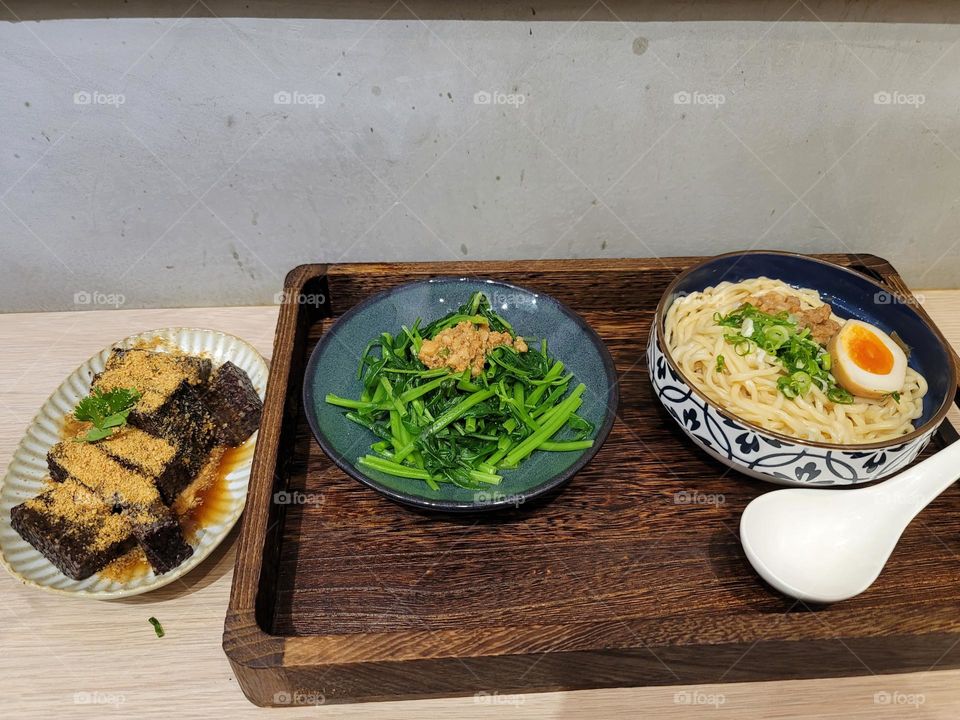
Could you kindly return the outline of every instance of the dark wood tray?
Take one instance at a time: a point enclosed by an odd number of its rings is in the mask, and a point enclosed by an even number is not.
[[[738,518],[749,500],[774,487],[727,470],[694,447],[653,399],[643,352],[654,307],[670,279],[698,258],[301,266],[287,276],[264,412],[240,539],[223,645],[245,694],[256,704],[271,705],[660,684],[701,683],[853,675],[960,667],[960,489],[950,488],[908,528],[877,584],[859,598],[824,608],[809,607],[772,591],[749,567],[738,540]],[[319,336],[347,309],[380,289],[435,275],[484,275],[548,292],[576,309],[603,337],[616,362],[621,384],[621,407],[613,432],[597,456],[557,497],[495,517],[437,517],[398,506],[341,473],[326,457],[310,434],[300,402],[304,365]],[[908,296],[909,291],[889,263],[873,256],[831,255],[825,259],[855,267]],[[933,446],[953,442],[958,436],[947,422]]]

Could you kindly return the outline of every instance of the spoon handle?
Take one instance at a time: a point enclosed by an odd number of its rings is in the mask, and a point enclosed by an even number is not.
[[[929,503],[960,478],[960,442],[956,442],[936,454],[885,482],[871,489],[882,502],[901,507],[911,513],[910,520]]]

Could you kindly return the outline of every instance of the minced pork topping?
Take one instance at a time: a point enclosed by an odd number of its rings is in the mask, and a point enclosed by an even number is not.
[[[525,352],[529,349],[522,337],[512,338],[509,333],[492,331],[486,326],[478,325],[468,321],[462,321],[458,325],[443,330],[432,339],[424,339],[419,354],[419,359],[430,369],[446,367],[459,374],[470,367],[472,377],[482,373],[487,354],[496,346],[508,346],[519,352]]]

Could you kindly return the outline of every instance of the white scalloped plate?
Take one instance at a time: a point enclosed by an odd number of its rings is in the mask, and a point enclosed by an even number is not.
[[[176,581],[202,562],[225,538],[237,521],[244,507],[257,432],[247,440],[226,478],[226,491],[220,500],[225,506],[215,516],[224,519],[205,526],[191,541],[195,551],[191,557],[171,572],[158,576],[152,571],[124,583],[94,575],[82,581],[69,579],[14,531],[10,523],[10,511],[12,507],[39,494],[43,489],[43,480],[47,473],[46,452],[59,440],[64,418],[89,391],[92,377],[103,369],[112,348],[130,346],[139,342],[159,339],[188,353],[209,357],[217,367],[228,359],[247,373],[259,395],[264,398],[268,374],[267,363],[252,346],[237,337],[217,331],[192,328],[167,328],[142,333],[129,337],[102,350],[74,371],[46,401],[32,422],[14,454],[0,488],[0,559],[8,571],[25,584],[60,594],[93,599],[113,599],[141,594]]]

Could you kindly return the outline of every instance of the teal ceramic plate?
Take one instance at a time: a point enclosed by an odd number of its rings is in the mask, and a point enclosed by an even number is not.
[[[618,400],[617,375],[610,354],[597,334],[578,315],[552,297],[509,284],[474,278],[440,278],[403,285],[376,295],[350,309],[323,336],[310,357],[304,380],[304,406],[311,429],[326,454],[347,474],[395,501],[425,509],[450,512],[473,512],[515,507],[554,490],[569,480],[596,454],[608,435],[616,415]],[[582,452],[536,452],[516,469],[503,471],[503,483],[485,490],[471,490],[444,483],[435,492],[422,480],[401,478],[357,467],[356,459],[367,453],[376,436],[344,417],[344,410],[323,401],[328,392],[347,397],[358,397],[362,389],[356,373],[361,354],[369,341],[383,332],[396,333],[404,323],[409,327],[418,316],[426,323],[443,316],[466,301],[478,289],[486,294],[497,312],[503,315],[520,335],[537,347],[540,339],[546,337],[551,355],[561,361],[587,387],[579,414],[596,426],[594,446]]]

